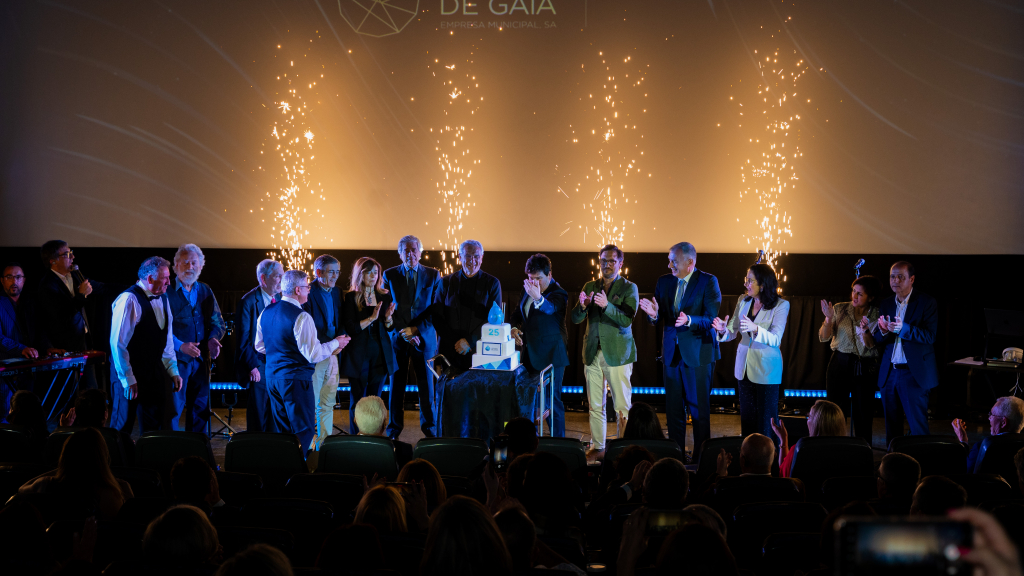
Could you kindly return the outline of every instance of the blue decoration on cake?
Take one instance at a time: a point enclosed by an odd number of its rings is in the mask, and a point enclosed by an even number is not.
[[[488,314],[488,324],[495,325],[500,325],[504,323],[504,314],[501,308],[499,307],[497,302],[494,302]]]
[[[483,325],[481,329],[481,338],[476,344],[476,352],[472,358],[472,369],[509,371],[515,370],[520,364],[520,353],[515,350],[515,343],[511,335],[511,326],[504,322],[504,313],[497,303],[493,303],[488,315],[488,323]]]

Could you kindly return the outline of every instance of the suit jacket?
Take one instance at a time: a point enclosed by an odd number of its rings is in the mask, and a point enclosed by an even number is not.
[[[741,380],[745,375],[751,383],[773,385],[782,383],[783,364],[780,346],[782,337],[787,323],[790,306],[788,301],[780,299],[772,310],[761,309],[754,318],[754,322],[759,328],[757,336],[753,339],[749,333],[739,333],[740,318],[747,315],[753,302],[752,298],[740,297],[735,310],[727,325],[727,331],[723,336],[716,336],[719,342],[730,341],[741,335],[737,351],[734,373],[736,379]]]
[[[443,354],[453,365],[469,363],[458,360],[459,355],[455,352],[454,346],[457,341],[464,338],[475,352],[477,342],[481,337],[481,328],[487,321],[488,314],[493,303],[501,304],[502,298],[500,282],[493,276],[482,271],[478,272],[478,276],[476,293],[463,301],[460,298],[460,287],[465,278],[464,271],[460,270],[442,278],[433,295],[433,322],[439,337],[439,353]]]
[[[982,445],[983,441],[980,440],[970,447],[970,451],[967,458],[967,473],[972,474],[974,473],[976,467],[980,449]],[[1024,439],[1024,434],[1008,432],[997,435],[999,437],[1005,436],[1014,440]]]
[[[385,324],[385,314],[392,301],[391,294],[377,294],[378,300],[382,305],[378,320],[364,330],[360,326],[360,321],[369,317],[372,313],[372,309],[365,306],[361,311],[356,304],[357,291],[344,294],[344,309],[345,331],[352,339],[342,352],[340,367],[341,374],[348,378],[357,378],[365,382],[369,380],[371,366],[369,354],[371,345],[376,345],[370,331],[376,331],[380,342],[388,375],[393,375],[397,369],[396,357],[392,346],[390,333],[394,327],[390,331]]]
[[[584,309],[578,301],[571,314],[572,322],[579,324],[586,320],[587,324],[583,357],[585,364],[592,364],[600,346],[608,366],[620,366],[636,362],[636,349],[631,327],[639,303],[638,287],[620,275],[612,284],[606,295],[609,301],[605,310],[593,303]],[[600,292],[603,288],[603,279],[598,279],[585,284],[582,291],[587,293]]]
[[[392,336],[394,344],[403,341],[399,335],[399,331],[408,327],[415,327],[419,334],[423,349],[423,353],[426,358],[431,358],[437,354],[437,332],[434,327],[431,311],[434,295],[441,287],[441,275],[438,270],[419,264],[416,274],[416,291],[415,306],[408,289],[408,285],[404,272],[404,264],[384,271],[384,283],[397,305],[393,318],[394,322]]]
[[[6,294],[1,294],[0,299],[0,359],[21,357],[21,351],[26,348],[32,347],[32,341],[30,335],[24,335],[18,325],[15,304]]]
[[[512,312],[510,324],[520,329],[523,333],[524,345],[523,349],[524,361],[532,371],[538,372],[548,366],[563,367],[569,365],[566,344],[568,338],[565,322],[568,294],[558,283],[553,280],[542,294],[544,303],[539,309],[532,304],[528,315],[523,313],[528,301],[528,295],[524,292],[518,305]]]
[[[238,304],[235,323],[238,333],[236,361],[236,371],[239,382],[249,383],[251,369],[256,368],[264,371],[266,360],[265,355],[257,352],[254,347],[258,320],[264,309],[264,304],[259,285],[242,297]],[[282,296],[279,292],[275,297],[279,302]]]
[[[79,282],[73,279],[74,295],[70,293],[61,279],[52,270],[47,270],[39,282],[36,302],[41,336],[50,343],[53,347],[70,351],[82,351],[87,347],[86,326],[88,321],[85,313],[86,297],[78,292]]]
[[[915,289],[910,295],[904,317],[903,326],[899,335],[910,372],[920,387],[924,389],[932,389],[938,385],[937,370],[933,345],[936,337],[938,321],[937,304],[935,299]],[[892,364],[892,356],[896,341],[896,335],[892,333],[883,336],[877,324],[872,334],[877,345],[884,346],[878,378],[878,387],[883,389]],[[879,315],[894,317],[898,311],[895,295],[882,301],[879,306]]]
[[[343,299],[341,289],[336,286],[330,290],[329,297],[334,309],[334,319],[336,332],[334,337],[327,337],[327,312],[324,308],[324,303],[322,299],[323,291],[318,285],[311,284],[310,292],[306,303],[302,305],[302,309],[308,313],[313,318],[317,333],[317,338],[320,343],[324,343],[337,336],[346,333],[343,315]],[[316,290],[321,291],[314,296]]]
[[[659,316],[652,321],[648,315],[648,320],[655,324],[658,320],[664,321],[662,353],[665,364],[675,367],[681,359],[685,366],[694,367],[708,364],[721,358],[719,344],[711,325],[712,319],[718,315],[722,298],[717,277],[694,268],[682,298],[681,312],[688,314],[690,324],[676,328],[675,320],[679,315],[672,315],[678,279],[670,274],[663,275],[656,284],[654,297],[659,307]]]

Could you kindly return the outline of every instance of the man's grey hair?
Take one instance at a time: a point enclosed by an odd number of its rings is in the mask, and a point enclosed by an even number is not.
[[[670,252],[674,252],[695,261],[697,256],[697,253],[694,245],[688,242],[681,242],[674,245],[670,248]]]
[[[319,271],[324,269],[328,266],[334,264],[338,264],[340,267],[340,261],[332,255],[328,254],[322,254],[315,259],[313,267],[315,271]]]
[[[415,242],[421,251],[423,247],[421,242],[416,236],[412,235],[406,235],[401,238],[398,243],[398,251],[403,253],[406,248],[408,243]]]
[[[191,254],[197,256],[200,266],[205,265],[205,257],[201,249],[197,245],[190,243],[180,245],[174,257],[174,264],[176,268],[180,261],[186,258]]]
[[[460,244],[459,253],[461,255],[465,254],[466,248],[470,246],[475,247],[477,251],[482,255],[484,251],[482,244],[478,241],[469,239],[471,240],[466,240]]]
[[[992,413],[1004,417],[1007,421],[1008,427],[1010,432],[1019,433],[1024,425],[1024,400],[1013,396],[998,398],[992,408]]]
[[[308,277],[307,273],[301,270],[290,270],[285,272],[281,281],[281,292],[285,295],[291,295],[295,293],[295,288],[301,284],[304,281],[308,282]]]
[[[151,276],[156,276],[160,267],[165,267],[170,268],[170,262],[162,257],[156,256],[152,256],[143,261],[138,271],[138,276],[139,280],[146,279]]]
[[[361,433],[369,435],[378,435],[382,434],[388,421],[388,411],[382,399],[377,396],[365,396],[356,403],[354,413],[354,419],[357,427]]]
[[[279,267],[283,267],[280,262],[278,262],[272,259],[264,259],[257,265],[257,282],[263,276],[270,276],[273,272],[273,271]]]

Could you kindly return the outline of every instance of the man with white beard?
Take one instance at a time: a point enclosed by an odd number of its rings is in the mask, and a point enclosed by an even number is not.
[[[167,292],[173,319],[172,332],[179,374],[183,382],[181,389],[174,393],[172,424],[173,430],[181,430],[180,417],[185,416],[185,430],[205,433],[210,416],[209,407],[209,391],[212,360],[217,359],[222,346],[220,341],[226,333],[226,325],[212,290],[207,284],[197,281],[205,263],[205,258],[200,248],[194,244],[183,244],[178,249],[174,259],[174,271],[177,277],[174,289]]]

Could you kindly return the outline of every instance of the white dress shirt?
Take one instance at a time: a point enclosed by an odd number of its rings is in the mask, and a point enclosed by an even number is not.
[[[264,305],[264,309],[271,304],[275,296],[267,293],[261,286],[260,292]]]
[[[74,291],[73,280],[71,277],[70,273],[66,275],[61,274],[51,268],[51,270],[54,274],[58,276],[67,288],[70,294],[74,297]]]
[[[294,335],[300,352],[310,363],[315,364],[327,358],[338,348],[339,344],[335,338],[323,343],[318,342],[314,320],[307,312],[302,311],[297,318],[293,330]],[[259,353],[266,354],[265,344],[263,339],[262,326],[261,322],[263,313],[261,313],[257,323],[255,343],[255,348]],[[281,302],[287,302],[301,309],[299,302],[290,296],[284,296]]]
[[[896,340],[891,357],[891,362],[894,364],[904,364],[908,362],[902,347],[902,341],[897,332]],[[898,296],[895,298],[897,306],[896,317],[901,321],[903,321],[912,292],[912,288],[906,298],[901,302]]]
[[[142,315],[141,305],[135,295],[126,291],[118,296],[113,305],[110,341],[112,353],[111,357],[120,383],[125,388],[137,383],[131,367],[127,346]],[[166,343],[161,358],[169,376],[179,376],[173,342],[173,331],[168,329]],[[162,298],[147,301],[155,315],[158,326],[163,330],[167,322]],[[149,296],[153,296],[141,279],[137,284]]]
[[[683,294],[680,298],[685,299],[685,290],[695,270],[691,270],[683,279],[678,279],[677,277],[676,290],[672,292],[672,301],[674,306],[676,291],[680,290],[680,283],[682,283],[682,288]],[[689,315],[687,315],[687,319],[683,326],[690,326],[691,322]],[[659,314],[652,319],[653,322],[657,322],[660,316],[660,309]],[[673,321],[679,317],[677,312],[673,318]],[[679,303],[682,305],[682,301]]]

